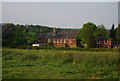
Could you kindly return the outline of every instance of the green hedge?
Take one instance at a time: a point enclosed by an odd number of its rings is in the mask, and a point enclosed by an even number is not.
[[[43,50],[69,50],[73,51],[71,50],[76,51],[87,51],[100,52],[108,51],[112,52],[116,52],[120,50],[120,49],[110,48],[73,48],[61,47],[57,48],[53,47],[33,47],[30,45],[26,46],[28,45],[20,45],[22,46],[18,46],[17,48],[22,49],[30,49]]]
[[[50,47],[39,47],[39,49],[50,50],[65,50],[78,51],[87,51],[100,52],[98,51],[102,52],[107,51],[113,52],[117,52],[118,50],[119,49],[109,48],[70,48],[62,47],[58,48]]]
[[[21,49],[32,49],[32,46],[30,45],[19,45],[21,46],[17,46],[16,48]]]

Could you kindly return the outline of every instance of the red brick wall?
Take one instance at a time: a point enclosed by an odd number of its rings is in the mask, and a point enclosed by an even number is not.
[[[76,39],[51,39],[52,43],[57,47],[61,47],[63,44],[67,44],[68,47],[76,47]],[[66,40],[66,42],[63,41]],[[70,42],[71,40],[71,44]],[[54,41],[55,41],[55,42],[54,43]]]
[[[103,40],[99,42],[101,43],[99,44],[95,44],[98,46],[108,47],[110,45],[111,46],[112,45],[112,41],[111,40],[107,40],[108,42],[109,43],[105,44],[104,43],[105,40]]]

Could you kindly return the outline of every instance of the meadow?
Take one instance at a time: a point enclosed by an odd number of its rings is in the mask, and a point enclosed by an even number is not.
[[[76,51],[70,50],[72,51],[66,50],[41,50],[23,49],[4,48],[2,50],[2,78],[5,79],[117,79],[119,78],[118,73],[118,53],[116,52],[108,52],[110,51],[104,52],[99,52],[81,51]]]

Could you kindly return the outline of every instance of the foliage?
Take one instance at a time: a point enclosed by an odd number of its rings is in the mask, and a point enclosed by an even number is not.
[[[39,47],[40,50],[62,50],[75,51],[84,51],[97,52],[110,52],[108,51],[113,52],[117,52],[118,50],[119,49],[107,48],[73,48],[61,47],[57,48],[51,47]]]
[[[36,50],[34,49],[39,50],[62,50],[75,51],[84,51],[97,52],[110,52],[108,51],[113,52],[117,52],[119,50],[115,48],[75,48],[61,47],[57,48],[53,46],[43,47],[44,46],[36,47],[32,47],[31,45],[27,46],[26,45],[22,45],[17,47],[19,49],[32,49]]]
[[[48,46],[50,47],[54,47],[54,45],[51,41]]]
[[[94,35],[96,38],[100,36],[104,37],[108,37],[109,35],[109,31],[106,30],[104,25],[100,24],[102,25],[98,25],[96,31],[95,29]]]
[[[120,40],[120,24],[119,24],[117,29],[116,32],[116,38],[119,42]]]
[[[110,30],[110,36],[108,37],[112,37],[110,38],[115,39],[116,35],[116,31],[114,27],[114,24],[113,24]]]
[[[16,25],[12,23],[4,23],[6,24],[2,24],[2,41],[3,39],[2,43],[3,47],[17,47],[23,45],[30,45],[36,42],[38,42],[38,39],[37,39],[40,33],[45,32],[51,32],[54,30],[51,28],[46,26],[34,25],[22,25],[18,24]],[[58,30],[60,31],[62,29],[59,28]]]
[[[82,29],[80,29],[78,37],[79,39],[83,39],[81,40],[85,42],[83,43],[86,43],[88,48],[96,46],[93,44],[95,44],[95,40],[94,33],[97,27],[96,26],[94,23],[89,22],[85,24],[84,24]]]
[[[79,33],[78,38],[83,40],[80,42],[85,45],[83,46],[88,46],[86,47],[91,48],[95,47],[96,42],[95,44],[96,41],[96,38],[100,36],[104,37],[108,37],[109,36],[109,32],[106,28],[105,30],[105,26],[101,24],[101,25],[96,26],[94,23],[89,22],[83,25],[83,26],[79,31]]]
[[[19,49],[3,48],[3,55],[2,60],[3,58],[3,63],[2,67],[3,67],[2,71],[3,75],[3,79],[117,79],[119,78],[118,71],[118,53],[116,52],[99,52],[77,51],[70,51],[52,50],[29,50]],[[12,59],[7,59],[10,58]]]

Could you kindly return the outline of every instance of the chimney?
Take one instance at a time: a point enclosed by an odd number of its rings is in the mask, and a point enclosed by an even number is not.
[[[56,28],[54,26],[53,30],[54,36],[56,33]]]

